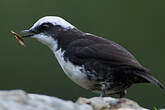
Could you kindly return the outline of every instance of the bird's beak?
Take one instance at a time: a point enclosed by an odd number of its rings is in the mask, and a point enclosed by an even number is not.
[[[28,29],[30,30],[23,30],[19,33],[28,34],[26,35],[20,36],[23,38],[27,37],[31,37],[35,34],[32,30]]]

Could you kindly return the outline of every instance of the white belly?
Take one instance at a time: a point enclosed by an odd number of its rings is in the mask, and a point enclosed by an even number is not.
[[[87,79],[86,77],[86,73],[85,75],[82,71],[79,71],[85,68],[84,67],[76,66],[74,66],[71,62],[67,61],[67,62],[65,61],[63,56],[64,54],[65,53],[61,51],[61,49],[58,50],[54,52],[54,53],[58,61],[66,75],[73,81],[79,85],[83,87],[88,89],[88,88],[90,84]]]

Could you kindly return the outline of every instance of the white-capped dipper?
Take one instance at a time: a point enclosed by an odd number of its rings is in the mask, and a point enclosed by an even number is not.
[[[76,83],[82,87],[90,90],[94,92],[100,93],[100,96],[115,94],[119,94],[121,98],[124,97],[126,93],[126,89],[130,87],[133,83],[151,83],[161,88],[164,88],[163,84],[162,84],[155,78],[150,74],[150,72],[141,65],[132,54],[118,44],[110,40],[105,39],[92,34],[86,33],[81,31],[63,19],[59,17],[55,16],[47,16],[40,19],[28,30],[21,31],[25,33],[29,33],[28,35],[22,36],[23,38],[28,37],[35,38],[41,42],[46,45],[52,50],[56,57],[63,70],[68,77]]]

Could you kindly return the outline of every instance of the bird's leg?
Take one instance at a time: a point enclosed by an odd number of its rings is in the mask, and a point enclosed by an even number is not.
[[[102,90],[102,91],[99,97],[104,97],[105,95],[105,90]]]
[[[124,90],[120,92],[119,91],[120,98],[126,97],[125,96],[127,92],[128,91]]]
[[[105,84],[103,84],[101,88],[102,92],[101,90],[101,93],[99,97],[104,97],[105,95]]]

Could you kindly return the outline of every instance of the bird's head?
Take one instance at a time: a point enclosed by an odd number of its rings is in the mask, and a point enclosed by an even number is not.
[[[22,38],[29,37],[35,38],[44,44],[50,47],[54,45],[55,45],[56,41],[56,37],[59,33],[59,32],[63,31],[64,32],[69,30],[75,28],[75,27],[63,19],[59,17],[55,16],[48,16],[44,17],[38,20],[31,28],[27,30],[23,30],[22,33],[27,33],[27,35],[21,37],[24,37]]]

